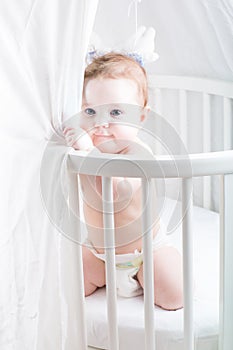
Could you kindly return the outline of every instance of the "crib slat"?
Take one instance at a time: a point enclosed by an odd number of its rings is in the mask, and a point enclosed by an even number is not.
[[[106,285],[107,301],[108,323],[109,349],[114,350],[119,350],[118,326],[117,317],[117,298],[116,281],[115,258],[115,251],[114,228],[114,213],[113,200],[112,183],[112,179],[107,177],[102,177],[102,190],[103,210],[104,232],[105,251],[106,259],[105,268],[106,266]]]
[[[75,334],[77,334],[75,346],[79,349],[87,349],[87,329],[86,320],[85,299],[84,286],[83,271],[82,248],[81,244],[76,244],[69,242],[70,247],[69,248],[69,264],[72,263],[71,260],[72,255],[70,255],[73,250],[76,258],[74,263],[75,269],[75,278],[72,279],[73,290],[77,292],[77,293],[73,299],[72,309],[78,311],[75,313],[76,319],[72,318],[72,321],[69,323],[72,330],[76,328]],[[77,173],[73,173],[69,172],[69,181],[70,189],[69,194],[70,206],[76,213],[80,213],[79,191],[79,185]],[[82,242],[81,232],[81,228],[80,221],[78,221],[78,228],[77,225],[77,221],[74,216],[71,216],[70,219],[75,221],[71,224],[76,227],[77,233],[77,242]],[[66,248],[68,248],[67,238],[62,242],[64,250],[64,244],[66,244]],[[68,339],[73,339],[73,336],[67,332],[66,337]],[[74,346],[74,344],[69,344],[68,348]],[[69,272],[72,270],[69,266]],[[75,327],[72,326],[75,321]],[[78,189],[76,192],[74,189]],[[67,276],[67,269],[66,274]]]
[[[203,152],[210,152],[211,150],[211,125],[210,104],[210,95],[204,92],[203,97]],[[204,178],[203,176],[203,206],[208,209],[211,209],[211,179],[209,176],[205,176]]]
[[[193,248],[192,225],[192,178],[187,178],[182,180],[182,215],[183,221],[182,225],[183,239],[183,277],[184,299],[184,350],[194,350],[194,336],[193,305]]]
[[[76,295],[78,306],[78,322],[77,326],[80,333],[80,337],[79,335],[78,340],[77,348],[83,349],[87,349],[87,334],[85,312],[84,288],[83,275],[82,251],[81,245],[77,244],[77,262],[76,266],[78,270],[77,276],[77,284],[78,286],[76,290],[77,290],[77,297]]]
[[[157,88],[155,90],[154,88],[155,100],[155,107],[154,105],[155,112],[161,115],[162,115],[163,111],[162,100],[162,94],[161,89]]]
[[[180,121],[179,119],[180,125],[180,135],[183,142],[186,147],[187,147],[188,136],[187,134],[188,130],[187,125],[187,92],[184,90],[179,90],[179,115]]]
[[[144,283],[144,309],[145,331],[145,349],[150,350],[155,350],[155,336],[154,313],[154,281],[153,246],[153,238],[151,226],[152,220],[152,183],[151,179],[142,179],[142,204],[143,212],[142,221],[143,243],[143,261]]]
[[[223,137],[224,145],[224,150],[228,150],[232,148],[232,125],[231,106],[231,100],[228,98],[224,97],[223,102],[224,121],[224,133]]]
[[[162,116],[163,115],[162,94],[161,89],[156,88],[155,91],[155,112]],[[158,138],[156,138],[157,142],[155,144],[155,149],[152,150],[158,155],[163,153],[162,149],[162,145]],[[157,130],[156,136],[160,135],[162,134],[161,125],[156,124],[155,126],[155,130]]]
[[[220,316],[220,320],[219,349],[224,350],[233,349],[232,314],[233,316],[233,278],[232,274],[233,258],[232,250],[233,248],[233,234],[232,230],[233,226],[233,218],[232,214],[233,202],[233,174],[230,174],[221,176],[221,187],[220,192],[221,196],[220,201]]]

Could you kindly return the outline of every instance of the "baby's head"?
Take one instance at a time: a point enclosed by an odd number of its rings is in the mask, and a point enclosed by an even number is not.
[[[145,71],[134,59],[117,53],[109,53],[97,58],[86,68],[84,80],[82,111],[80,121],[80,125],[90,136],[94,146],[98,146],[102,152],[114,153],[118,153],[131,144],[135,142],[139,130],[145,118],[146,113],[148,96],[147,87],[147,79]]]
[[[93,62],[88,65],[85,71],[84,82],[83,96],[84,104],[86,99],[85,92],[87,85],[90,80],[97,79],[114,79],[112,80],[123,79],[130,80],[135,83],[136,83],[138,96],[139,104],[144,107],[147,105],[148,99],[148,86],[146,73],[144,68],[137,62],[132,58],[122,54],[111,52],[99,57],[95,58]],[[118,100],[113,102],[119,102]]]

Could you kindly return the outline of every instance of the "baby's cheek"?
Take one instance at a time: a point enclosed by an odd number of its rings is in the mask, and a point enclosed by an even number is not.
[[[120,128],[117,130],[116,131],[117,138],[125,140],[134,140],[138,133],[139,128],[132,126],[125,126],[121,128]]]

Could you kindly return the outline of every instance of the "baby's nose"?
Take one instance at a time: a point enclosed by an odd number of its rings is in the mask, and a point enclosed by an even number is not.
[[[104,127],[108,127],[109,126],[109,122],[108,122],[107,118],[96,118],[95,123],[95,127],[100,127],[100,126]]]

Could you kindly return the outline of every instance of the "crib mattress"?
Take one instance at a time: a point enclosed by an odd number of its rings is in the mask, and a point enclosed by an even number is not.
[[[193,216],[194,248],[194,272],[195,278],[194,317],[195,339],[195,349],[200,350],[218,350],[218,329],[219,307],[218,303],[219,293],[219,214],[199,207],[194,207]],[[143,296],[139,296],[132,298],[126,298],[118,297],[119,342],[121,350],[145,350],[144,339],[144,319]],[[167,311],[155,306],[154,309],[156,350],[183,350],[183,310],[171,311]],[[103,349],[108,349],[107,328],[107,312],[105,287],[97,291],[92,295],[86,298],[87,325],[88,345]],[[180,251],[182,246],[181,233],[181,227],[179,226],[170,236],[174,244]],[[174,201],[166,200],[166,209],[163,214],[164,220],[168,220],[174,206]]]

